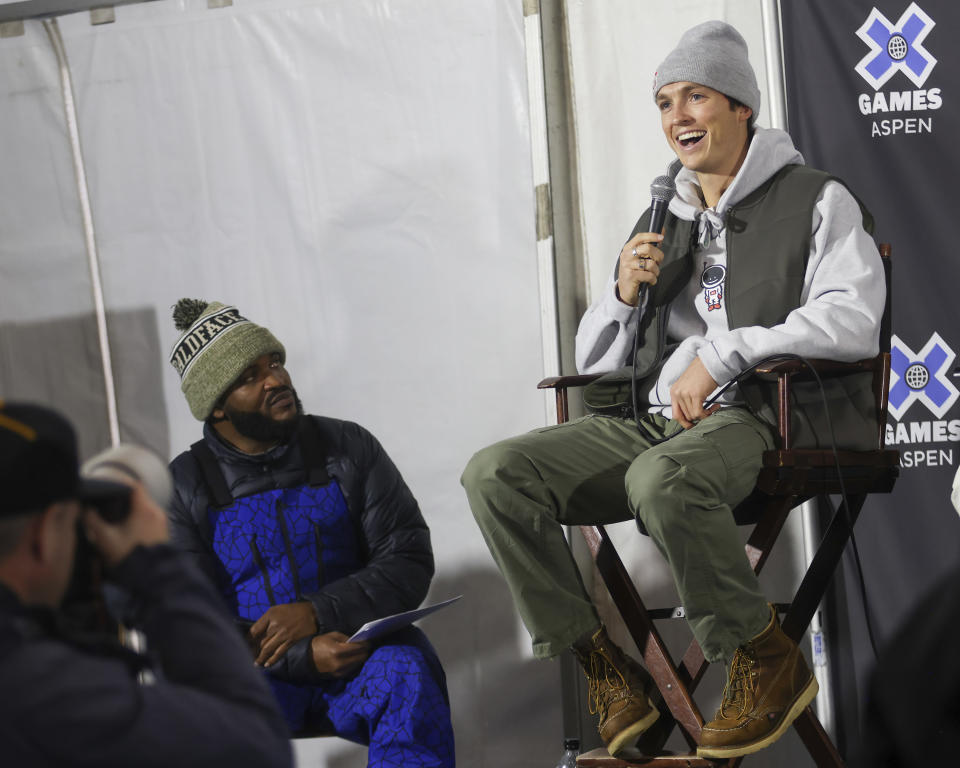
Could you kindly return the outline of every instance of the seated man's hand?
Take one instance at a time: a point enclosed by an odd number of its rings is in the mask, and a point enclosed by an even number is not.
[[[311,651],[315,667],[320,674],[327,675],[337,678],[349,676],[362,666],[371,653],[371,645],[366,642],[353,643],[347,642],[348,636],[337,631],[315,636],[311,642]]]
[[[695,357],[691,363],[670,388],[670,398],[673,419],[679,422],[686,429],[690,429],[699,421],[714,413],[720,406],[715,404],[708,409],[704,409],[703,404],[707,397],[717,388],[718,384],[707,371],[699,357]]]
[[[249,632],[252,645],[257,652],[255,664],[268,667],[278,661],[294,643],[303,638],[314,634],[317,630],[316,616],[311,602],[300,602],[271,606],[252,626]]]

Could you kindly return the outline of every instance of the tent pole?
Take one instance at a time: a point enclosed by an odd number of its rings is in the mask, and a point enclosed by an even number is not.
[[[84,163],[81,149],[74,91],[67,56],[56,17],[42,22],[57,58],[66,122],[71,146],[91,281],[104,381],[108,421],[111,443],[114,447],[120,442],[118,412],[112,363],[106,320],[106,315],[95,234]]]

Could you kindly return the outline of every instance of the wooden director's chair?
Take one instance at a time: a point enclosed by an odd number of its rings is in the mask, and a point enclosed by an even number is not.
[[[880,335],[880,353],[874,358],[853,363],[810,361],[822,379],[861,371],[871,371],[879,428],[876,450],[865,451],[799,450],[791,448],[790,415],[792,381],[813,378],[806,364],[796,361],[760,366],[753,373],[777,379],[779,404],[779,448],[765,452],[755,491],[736,511],[736,519],[756,522],[745,549],[756,573],[760,572],[791,509],[814,497],[842,493],[838,466],[846,495],[834,515],[782,621],[783,631],[798,644],[823,597],[868,494],[890,492],[899,472],[899,451],[884,448],[890,364],[890,245],[880,245],[888,295]],[[642,654],[646,666],[662,696],[660,720],[640,742],[644,757],[617,759],[601,748],[580,756],[577,765],[616,768],[623,766],[737,766],[743,757],[724,760],[699,758],[696,754],[704,719],[692,696],[708,666],[695,639],[677,666],[654,625],[653,620],[683,615],[675,608],[648,611],[603,526],[580,526],[596,566],[625,625]],[[817,766],[844,766],[843,760],[809,706],[793,724]],[[568,388],[584,386],[598,375],[556,376],[539,382],[538,389],[555,389],[558,421],[568,421]],[[676,724],[692,751],[684,755],[664,755],[661,749]]]

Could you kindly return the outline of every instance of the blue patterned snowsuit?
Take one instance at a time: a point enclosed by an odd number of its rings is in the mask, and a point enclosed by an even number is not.
[[[273,605],[309,600],[315,607],[320,632],[340,631],[349,634],[370,619],[416,607],[425,596],[433,568],[428,532],[415,502],[395,467],[373,437],[356,424],[307,416],[316,428],[326,457],[322,481],[308,482],[299,439],[259,456],[247,456],[225,445],[205,426],[204,441],[214,455],[235,501],[220,508],[211,504],[197,461],[187,451],[172,463],[177,492],[172,511],[172,531],[175,543],[192,552],[216,581],[235,616],[249,625]],[[454,766],[453,738],[443,670],[426,636],[413,627],[382,639],[359,672],[345,681],[320,677],[311,663],[308,637],[290,649],[268,678],[293,732],[327,731],[369,746],[368,766]]]

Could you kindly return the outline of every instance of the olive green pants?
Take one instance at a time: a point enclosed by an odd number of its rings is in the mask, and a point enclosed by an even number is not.
[[[744,408],[722,408],[685,433],[677,422],[656,416],[646,417],[653,434],[683,433],[654,446],[632,421],[612,417],[592,416],[507,439],[479,451],[470,461],[461,479],[477,523],[496,562],[505,577],[538,657],[552,657],[601,625],[598,614],[585,589],[564,535],[564,525],[608,524],[638,518],[668,562],[693,632],[710,662],[731,658],[735,648],[762,631],[769,621],[769,608],[747,558],[731,510],[751,492],[760,468],[762,451],[774,447],[770,430]]]

